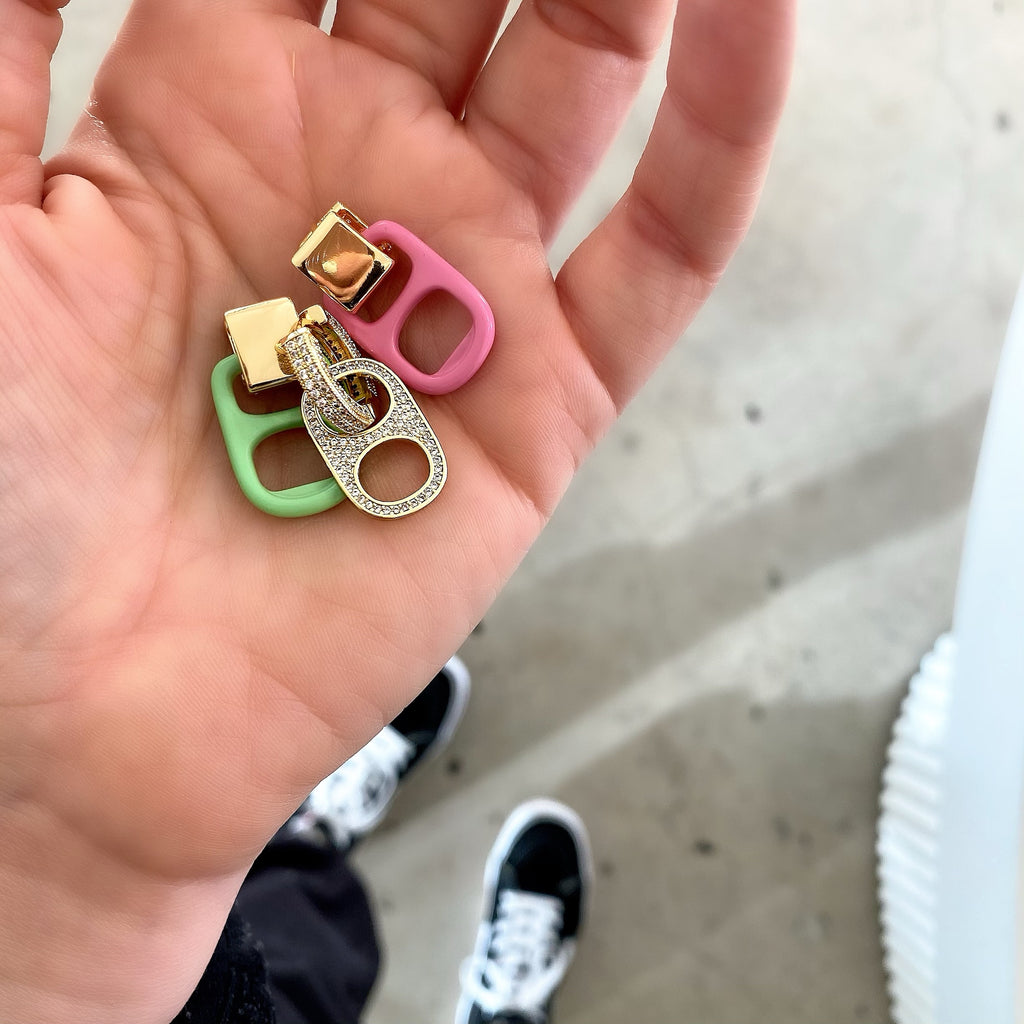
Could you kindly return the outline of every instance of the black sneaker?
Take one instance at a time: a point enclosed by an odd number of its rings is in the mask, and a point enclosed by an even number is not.
[[[455,1018],[456,1024],[547,1024],[554,995],[573,958],[592,875],[589,843],[583,822],[570,808],[550,800],[538,799],[519,805],[507,819],[488,857],[485,870],[483,916],[473,955],[464,963],[460,977],[462,992]]]
[[[427,686],[395,719],[338,769],[319,784],[286,826],[294,835],[320,831],[339,849],[348,849],[378,825],[391,805],[400,782],[418,765],[439,753],[450,741],[463,715],[470,692],[470,677],[465,664],[454,655]]]

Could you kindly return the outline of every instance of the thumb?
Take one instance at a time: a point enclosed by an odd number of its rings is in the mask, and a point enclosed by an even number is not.
[[[43,174],[39,157],[44,139],[50,92],[49,63],[61,35],[62,25],[59,10],[68,0],[0,0],[0,146],[0,205],[26,203],[38,206],[41,202]]]

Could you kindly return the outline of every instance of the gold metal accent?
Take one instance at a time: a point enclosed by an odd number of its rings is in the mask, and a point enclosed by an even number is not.
[[[281,370],[275,346],[295,328],[299,316],[293,303],[289,298],[279,298],[228,311],[224,316],[225,327],[233,349],[239,360],[245,385],[253,393],[288,382],[293,377]]]
[[[303,399],[312,398],[319,414],[335,429],[347,433],[359,432],[373,424],[376,414],[372,406],[355,398],[348,387],[340,368],[350,365],[352,356],[342,362],[329,362],[318,332],[309,327],[298,327],[278,345],[280,363],[283,371],[291,373],[303,389]],[[346,334],[343,340],[340,336],[335,340],[347,350],[350,340]]]
[[[330,362],[341,362],[360,357],[362,354],[343,327],[318,304],[306,309],[299,315],[298,326],[309,328],[319,341]],[[356,376],[344,378],[343,385],[353,399],[358,402],[368,402],[376,395],[376,391],[365,378]]]
[[[292,259],[293,264],[316,285],[350,311],[355,311],[366,299],[395,262],[381,249],[366,240],[362,234],[367,225],[339,202],[326,214],[302,243]]]
[[[319,343],[326,364],[348,361],[362,354],[345,330],[321,306],[313,306],[299,314],[290,299],[282,298],[228,311],[224,318],[228,336],[239,361],[246,386],[255,393],[295,380],[296,376],[280,345],[286,337],[299,327],[308,328]],[[343,385],[351,401],[362,405],[359,410],[349,409],[347,414],[363,428],[373,422],[374,414],[370,404],[375,393],[364,378],[346,376]],[[322,365],[316,370],[325,380],[328,376],[327,365]]]

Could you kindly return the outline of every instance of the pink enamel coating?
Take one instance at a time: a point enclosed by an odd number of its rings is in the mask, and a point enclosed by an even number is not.
[[[465,384],[481,366],[493,344],[495,329],[493,313],[480,292],[462,275],[417,237],[397,223],[378,220],[362,233],[367,240],[378,246],[387,241],[391,242],[407,255],[411,264],[410,276],[403,290],[379,319],[370,323],[346,310],[326,294],[324,304],[368,355],[390,367],[411,388],[430,395],[446,394]],[[425,296],[434,291],[442,291],[452,296],[469,311],[472,321],[471,328],[437,372],[428,374],[418,369],[404,357],[399,348],[399,339],[402,328],[410,313]]]

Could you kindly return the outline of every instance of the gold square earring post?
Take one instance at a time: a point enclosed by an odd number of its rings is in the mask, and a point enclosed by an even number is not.
[[[292,259],[293,265],[310,280],[347,310],[353,312],[360,307],[395,263],[382,249],[362,237],[367,225],[339,202],[324,216],[299,247]]]

